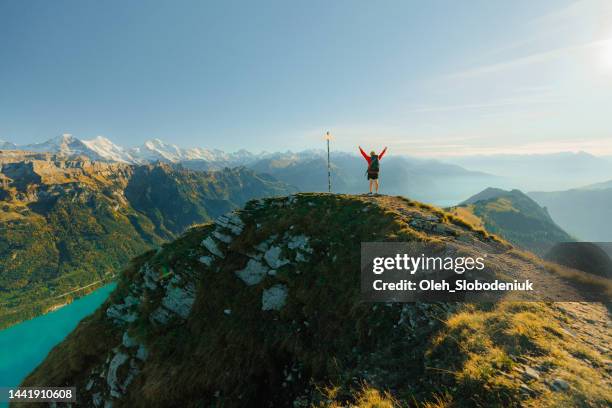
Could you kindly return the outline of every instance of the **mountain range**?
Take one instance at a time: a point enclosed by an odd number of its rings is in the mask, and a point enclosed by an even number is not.
[[[2,151],[0,155],[0,328],[37,315],[95,288],[106,282],[133,257],[178,236],[193,224],[202,223],[243,204],[252,198],[285,194],[296,190],[266,175],[261,175],[242,167],[213,172],[196,172],[171,164],[157,162],[143,165],[92,161],[81,156],[72,158],[48,153],[25,153],[21,151]],[[77,152],[83,146],[71,141],[60,146]]]
[[[546,191],[565,190],[609,180],[612,175],[612,156],[596,156],[582,151],[580,152],[562,152],[546,154],[503,154],[468,156],[446,157],[446,161],[474,170],[480,171],[495,175],[500,178],[496,186],[505,189],[519,189],[523,191]]]
[[[5,142],[4,150],[19,150],[52,153],[68,157],[83,156],[91,160],[132,164],[142,164],[154,162],[177,163],[194,170],[218,170],[228,167],[246,166],[261,174],[266,173],[303,191],[323,192],[328,190],[326,153],[322,150],[307,150],[299,152],[266,152],[255,154],[245,150],[229,153],[216,149],[184,148],[155,139],[147,141],[141,146],[134,148],[124,148],[103,137],[82,141],[68,133],[42,143],[18,146]],[[439,161],[389,155],[384,159],[381,181],[385,193],[411,196],[421,200],[441,205],[457,202],[489,185],[499,184],[498,178],[482,172],[470,171],[460,166]],[[357,153],[333,152],[331,156],[332,166],[332,191],[343,193],[362,193],[367,186],[365,175],[365,161]]]
[[[585,241],[600,242],[612,242],[612,180],[594,184],[578,188],[560,191],[537,191],[531,192],[527,194],[541,205],[546,207],[551,215],[561,227],[573,235]]]
[[[74,156],[84,156],[91,160],[118,162],[132,164],[140,164],[157,161],[176,163],[181,161],[200,160],[217,164],[221,167],[233,167],[247,163],[254,160],[259,156],[243,150],[233,153],[227,153],[214,149],[192,148],[181,148],[173,144],[166,143],[158,139],[148,140],[142,146],[131,148],[125,148],[114,143],[105,137],[99,136],[90,140],[81,140],[69,134],[64,134],[39,143],[20,145],[0,140],[0,150],[19,150],[44,153],[51,153],[69,157]]]

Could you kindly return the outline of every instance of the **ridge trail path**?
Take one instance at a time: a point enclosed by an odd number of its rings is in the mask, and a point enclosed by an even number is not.
[[[533,282],[534,292],[527,295],[516,292],[509,292],[503,299],[508,300],[522,300],[556,302],[571,300],[576,301],[586,300],[580,289],[574,286],[568,281],[545,266],[545,262],[535,255],[518,249],[500,238],[487,238],[478,233],[481,228],[473,226],[466,221],[460,222],[453,222],[449,221],[453,215],[441,209],[397,196],[378,196],[362,195],[359,199],[396,214],[400,221],[416,231],[425,231],[430,235],[435,235],[454,250],[479,256],[486,254],[488,264],[494,267],[494,271],[500,273],[505,280],[510,281],[515,280]],[[585,273],[560,266],[558,268],[581,274]]]
[[[544,261],[535,255],[503,245],[498,245],[479,238],[468,245],[483,251],[490,251],[488,259],[496,262],[508,277],[521,280],[528,279],[534,283],[534,288],[541,287],[543,291],[537,294],[533,300],[546,302],[559,311],[561,318],[560,324],[568,335],[591,346],[600,353],[604,361],[604,377],[606,384],[601,386],[612,387],[612,320],[610,316],[612,305],[597,302],[563,301],[569,299],[581,299],[579,292],[572,284],[555,273],[544,267]],[[364,201],[371,203],[398,214],[403,222],[410,226],[410,222],[420,213],[423,218],[444,210],[439,210],[434,207],[422,206],[415,202],[400,197],[386,196],[366,196],[359,196]],[[452,236],[441,236],[443,240],[448,241],[450,245],[466,245],[462,240]],[[459,233],[464,232],[474,237],[474,232],[467,227],[452,225],[457,228]],[[584,357],[583,361],[592,367],[598,364]],[[511,296],[506,296],[504,300],[513,301],[522,299],[515,299]],[[574,270],[559,266],[561,269]]]

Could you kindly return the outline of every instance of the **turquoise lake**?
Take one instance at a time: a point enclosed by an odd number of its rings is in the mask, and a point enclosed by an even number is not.
[[[52,348],[64,339],[77,325],[83,318],[91,314],[105,301],[117,284],[113,283],[98,289],[90,294],[71,303],[55,311],[0,331],[0,387],[10,387],[17,386],[36,366],[42,362]],[[4,406],[1,402],[0,406]]]

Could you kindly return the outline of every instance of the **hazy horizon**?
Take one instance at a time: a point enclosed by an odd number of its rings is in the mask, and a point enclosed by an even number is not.
[[[170,140],[165,140],[158,138],[148,139],[137,145],[126,145],[116,142],[110,138],[100,135],[92,137],[81,137],[71,134],[62,134],[44,138],[40,138],[31,143],[17,143],[10,139],[0,138],[0,142],[7,142],[15,144],[18,148],[30,145],[41,144],[62,136],[67,135],[74,137],[82,141],[93,141],[97,138],[101,137],[120,147],[131,149],[141,147],[144,143],[156,140],[168,145],[172,145],[182,149],[194,149],[198,148],[212,150],[220,150],[226,153],[234,153],[244,150],[254,154],[277,153],[283,153],[288,152],[295,153],[313,151],[324,153],[326,152],[326,145],[323,140],[319,142],[319,146],[314,146],[301,149],[280,149],[276,150],[254,149],[254,150],[243,148],[232,150],[225,150],[214,146],[200,145],[191,145],[187,146],[174,143]],[[612,158],[612,154],[595,154],[582,150],[562,150],[543,153],[536,152],[530,153],[483,153],[473,154],[451,155],[426,156],[412,155],[409,153],[394,153],[392,145],[388,155],[427,160],[447,160],[451,162],[455,160],[475,158],[489,158],[499,156],[510,157],[515,156],[519,157],[532,156],[548,156],[572,154],[575,155],[586,154],[593,157],[606,159]],[[330,153],[347,153],[354,154],[359,156],[358,145],[348,149],[336,148],[332,140],[330,147]],[[370,148],[363,145],[364,150],[369,151],[377,148]],[[386,145],[383,147],[390,147]]]

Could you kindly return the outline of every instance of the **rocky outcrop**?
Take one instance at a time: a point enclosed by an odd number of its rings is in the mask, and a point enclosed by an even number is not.
[[[281,310],[285,304],[288,294],[288,289],[286,285],[278,284],[264,290],[262,294],[262,310]]]

